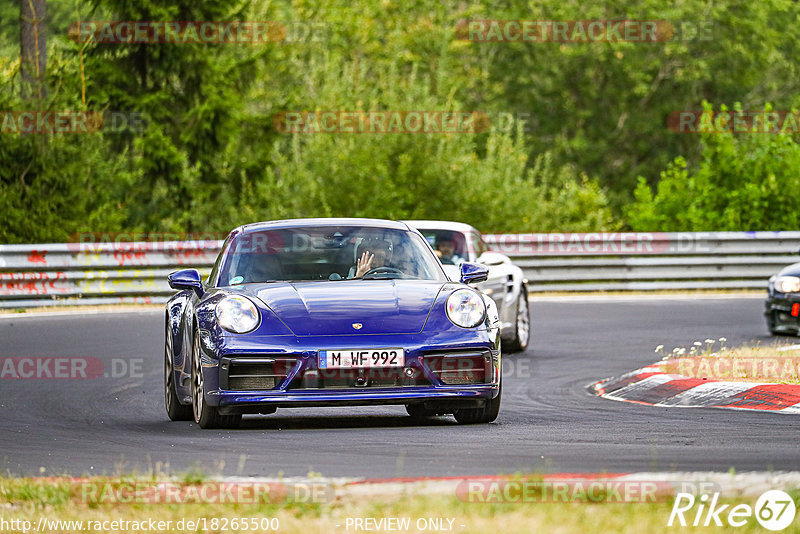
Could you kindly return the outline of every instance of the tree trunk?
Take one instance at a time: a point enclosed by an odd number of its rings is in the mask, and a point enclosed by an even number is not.
[[[46,50],[46,27],[45,23],[46,11],[46,0],[20,0],[20,52],[21,62],[20,69],[22,80],[22,93],[25,98],[34,97],[41,100],[45,95],[44,85],[47,55]]]

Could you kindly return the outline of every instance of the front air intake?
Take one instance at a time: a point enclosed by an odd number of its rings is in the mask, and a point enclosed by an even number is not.
[[[474,385],[490,383],[492,376],[492,361],[491,352],[487,350],[479,352],[474,351],[464,352],[457,352],[437,353],[425,355],[424,362],[434,375],[445,385]]]
[[[235,358],[223,358],[220,365],[220,386],[222,390],[243,391],[257,391],[274,389],[285,379],[296,364],[296,360],[283,358],[261,358],[237,357]]]

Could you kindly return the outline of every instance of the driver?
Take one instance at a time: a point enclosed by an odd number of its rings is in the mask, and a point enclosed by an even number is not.
[[[365,238],[359,245],[357,251],[357,265],[351,268],[348,278],[359,278],[371,270],[376,268],[385,266],[392,256],[392,246],[390,242],[386,240],[378,238]]]
[[[440,259],[442,264],[449,265],[459,265],[465,260],[456,253],[455,243],[452,238],[448,236],[443,236],[436,240],[435,252]]]

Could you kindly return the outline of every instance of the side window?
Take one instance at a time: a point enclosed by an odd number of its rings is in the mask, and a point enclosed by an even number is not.
[[[481,235],[476,233],[471,233],[470,236],[471,241],[475,247],[476,257],[480,257],[484,252],[488,251],[488,247],[483,240]]]
[[[225,255],[225,252],[230,243],[231,237],[230,234],[223,243],[219,254],[217,258],[210,274],[205,283],[208,285],[214,284],[220,271],[222,259]]]

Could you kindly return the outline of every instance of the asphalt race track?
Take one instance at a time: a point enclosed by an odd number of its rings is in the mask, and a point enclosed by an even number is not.
[[[498,422],[490,425],[460,426],[449,416],[414,425],[402,407],[302,409],[284,409],[271,416],[246,417],[239,431],[203,431],[192,423],[171,423],[164,413],[162,391],[163,312],[152,310],[118,313],[42,317],[3,316],[0,320],[0,357],[90,357],[104,360],[106,371],[126,375],[118,378],[0,380],[0,459],[3,472],[19,475],[113,475],[121,473],[180,472],[196,467],[210,474],[299,476],[314,472],[329,476],[390,477],[467,475],[527,472],[729,471],[797,470],[800,466],[800,449],[797,445],[798,416],[708,409],[662,408],[615,402],[590,396],[584,387],[591,382],[657,361],[653,348],[660,343],[668,349],[708,338],[727,337],[729,346],[753,340],[768,343],[761,298],[655,298],[639,299],[542,301],[533,303],[534,342],[527,353],[509,356],[505,363],[503,402]]]

